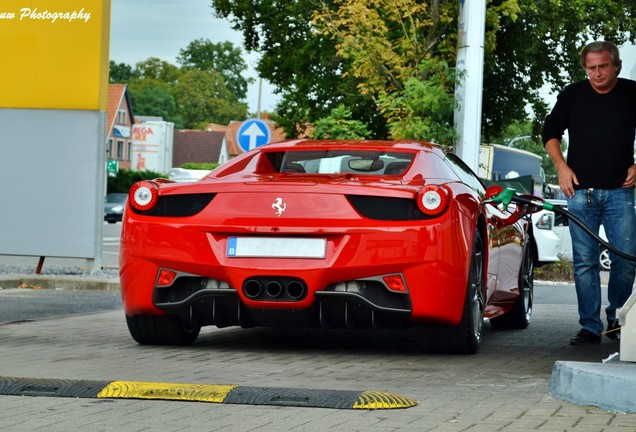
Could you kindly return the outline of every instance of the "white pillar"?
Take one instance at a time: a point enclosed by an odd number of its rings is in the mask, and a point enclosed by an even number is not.
[[[459,106],[455,111],[454,124],[459,136],[454,151],[464,162],[476,172],[478,171],[479,151],[481,140],[481,126],[482,104],[484,49],[486,0],[460,0],[458,28],[457,72],[464,75],[460,78],[460,85],[456,88],[455,96]]]

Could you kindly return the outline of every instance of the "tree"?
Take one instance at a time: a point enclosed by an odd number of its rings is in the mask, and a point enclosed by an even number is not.
[[[315,123],[315,127],[311,134],[312,138],[317,139],[362,139],[370,137],[370,132],[364,123],[357,120],[351,120],[352,113],[343,105],[341,105],[332,110],[330,115],[324,118],[319,120]]]
[[[140,115],[155,116],[163,118],[164,120],[174,122],[177,129],[183,128],[183,122],[177,112],[175,99],[172,93],[172,87],[168,84],[158,80],[150,79],[132,81],[129,85],[129,89],[133,106],[134,112]]]
[[[183,118],[185,127],[196,129],[203,128],[206,124],[211,122],[223,124],[227,124],[231,120],[242,120],[246,118],[247,112],[247,103],[235,103],[233,96],[227,87],[220,73],[213,71],[205,72],[194,68],[182,74],[174,89],[174,94],[177,105],[177,110]]]
[[[288,134],[298,133],[304,123],[327,116],[332,108],[342,104],[351,109],[353,118],[369,124],[377,138],[387,134],[386,121],[379,113],[374,92],[381,93],[384,79],[387,95],[403,92],[395,79],[403,84],[417,75],[421,60],[427,58],[444,61],[453,69],[457,42],[457,0],[404,0],[399,2],[380,0],[364,2],[352,0],[273,0],[266,2],[247,0],[213,0],[212,4],[218,16],[232,20],[235,29],[243,33],[245,49],[262,54],[256,70],[281,91],[282,100],[277,110]],[[539,91],[546,85],[555,90],[562,88],[565,83],[583,77],[578,61],[578,52],[588,39],[609,38],[620,44],[636,37],[636,2],[620,0],[488,0],[486,16],[483,115],[482,128],[484,139],[500,135],[509,123],[529,118],[526,107],[530,105],[535,132],[548,111]]]
[[[453,113],[457,105],[453,92],[456,81],[455,72],[443,61],[424,60],[421,65],[426,79],[411,77],[404,81],[404,89],[388,94],[379,95],[378,102],[381,111],[387,119],[392,139],[415,139],[432,141],[450,148],[458,136],[452,123]]]
[[[109,83],[126,83],[135,78],[135,72],[132,66],[124,63],[116,63],[110,59],[109,66]]]
[[[111,81],[116,79],[128,84],[135,115],[161,116],[165,121],[175,122],[175,128],[201,128],[211,122],[225,124],[232,120],[244,120],[247,115],[247,104],[239,101],[237,97],[227,85],[223,75],[219,72],[210,68],[211,64],[200,63],[205,70],[193,66],[195,62],[195,56],[188,56],[189,67],[179,67],[155,57],[138,62],[133,68],[125,64],[117,64],[111,61]],[[238,65],[232,70],[239,75],[234,76],[235,82],[240,84],[240,71],[245,70],[245,64],[240,57],[240,50],[234,50],[229,42],[215,47],[224,52],[218,56],[228,62],[234,61]],[[210,48],[204,40],[191,43],[189,47]],[[191,54],[189,50],[182,50],[182,55]],[[229,67],[228,64],[220,63],[220,67]],[[203,62],[203,57],[198,59]]]
[[[164,60],[154,57],[150,57],[147,59],[136,63],[135,68],[137,79],[144,80],[154,80],[173,85],[177,82],[182,73],[178,67]]]
[[[256,68],[260,76],[266,79],[279,89],[282,97],[281,103],[277,107],[277,124],[283,127],[288,137],[296,137],[303,133],[308,125],[330,114],[331,110],[342,104],[352,111],[352,117],[368,125],[375,137],[383,137],[387,135],[386,123],[371,97],[359,93],[358,86],[360,80],[350,75],[342,75],[348,68],[348,61],[337,55],[333,41],[328,37],[317,32],[311,21],[317,4],[314,0],[273,0],[255,3],[251,0],[213,0],[212,4],[217,16],[230,20],[234,29],[243,33],[245,50],[259,52],[261,56]]]
[[[519,12],[513,15],[502,14],[490,20],[495,29],[492,54],[487,51],[485,66],[482,131],[486,138],[499,135],[513,121],[528,118],[526,107],[530,105],[533,122],[533,135],[538,136],[542,122],[549,108],[541,97],[541,89],[548,88],[553,91],[560,91],[567,83],[585,78],[585,74],[579,63],[579,51],[589,41],[599,39],[611,40],[620,45],[628,41],[633,41],[636,34],[636,3],[632,1],[616,0],[572,0],[564,1],[542,0],[515,0],[519,7]]]
[[[223,77],[228,88],[236,101],[241,101],[246,99],[248,84],[254,82],[254,78],[245,78],[241,75],[247,70],[247,66],[242,57],[241,49],[235,48],[231,42],[213,43],[207,39],[198,39],[190,43],[187,48],[180,50],[180,54],[177,58],[177,62],[184,68],[189,69],[198,69],[202,71],[214,71],[220,73]]]

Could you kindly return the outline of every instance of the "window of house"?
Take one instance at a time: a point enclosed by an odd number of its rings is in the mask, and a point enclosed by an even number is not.
[[[111,139],[108,140],[107,151],[107,158],[109,159],[113,159],[113,140]]]
[[[119,140],[117,142],[117,158],[118,160],[122,160],[124,152],[124,141],[120,140]]]

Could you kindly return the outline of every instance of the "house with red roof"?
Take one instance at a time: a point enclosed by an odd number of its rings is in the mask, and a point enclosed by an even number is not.
[[[109,84],[108,99],[106,142],[106,158],[109,162],[116,161],[119,169],[130,169],[130,153],[132,137],[132,126],[135,121],[129,92],[126,84]]]
[[[173,167],[179,167],[186,163],[215,163],[222,164],[228,160],[228,155],[225,136],[224,132],[215,131],[189,130],[175,130],[174,134],[172,164]]]

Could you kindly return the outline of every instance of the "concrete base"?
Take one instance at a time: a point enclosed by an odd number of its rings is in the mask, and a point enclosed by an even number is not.
[[[631,295],[622,307],[617,311],[619,320],[621,327],[620,352],[620,360],[625,361],[636,362],[636,290],[634,290]]]
[[[554,366],[549,389],[550,394],[560,399],[581,405],[595,406],[609,411],[625,413],[636,413],[636,363],[626,363],[613,360],[605,363],[595,363],[564,361],[557,361]]]

